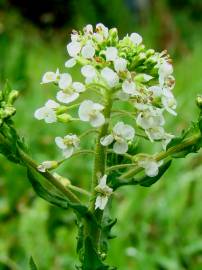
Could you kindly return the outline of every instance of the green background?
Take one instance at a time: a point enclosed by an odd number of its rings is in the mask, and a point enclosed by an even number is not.
[[[64,63],[68,58],[66,47],[72,27],[78,29],[89,23],[102,22],[110,27],[118,27],[120,36],[132,32],[137,32],[143,35],[145,46],[160,50],[167,49],[173,58],[174,72],[176,79],[175,95],[178,102],[177,117],[168,117],[167,128],[170,132],[176,135],[189,125],[190,121],[196,119],[198,111],[195,102],[196,94],[202,93],[202,12],[202,5],[200,0],[178,1],[150,1],[150,5],[146,5],[137,11],[134,7],[126,4],[133,1],[110,0],[88,1],[67,1],[70,19],[67,15],[67,22],[58,27],[52,21],[43,18],[52,18],[61,7],[60,0],[52,10],[52,17],[44,16],[38,24],[34,24],[28,17],[24,17],[21,12],[22,8],[9,4],[5,1],[0,1],[0,81],[2,86],[7,78],[15,89],[20,91],[20,97],[16,104],[17,112],[15,118],[16,126],[20,134],[24,136],[34,158],[39,161],[60,158],[60,153],[54,144],[54,136],[63,135],[70,130],[70,126],[66,126],[59,124],[48,125],[34,119],[33,112],[49,98],[53,98],[55,94],[54,87],[42,87],[40,83],[43,72],[50,70],[54,70],[58,67],[65,72]],[[202,151],[198,154],[191,155],[185,159],[176,159],[171,168],[158,183],[150,188],[134,187],[122,188],[114,197],[110,213],[113,218],[118,217],[118,222],[113,231],[116,236],[110,243],[108,262],[122,270],[134,269],[143,270],[202,270],[202,213],[201,209],[202,187]],[[50,205],[35,195],[26,177],[26,173],[24,169],[11,163],[0,155],[0,270],[13,270],[28,269],[28,258],[32,255],[40,270],[72,270],[77,262],[75,249],[76,245],[75,240],[76,234],[75,217],[71,211],[65,211]],[[89,186],[92,161],[90,157],[70,160],[61,167],[60,172],[72,179],[74,184],[87,187]],[[71,130],[79,133],[86,129],[86,125],[77,124],[71,125]],[[150,145],[150,151],[155,152],[156,146]],[[78,77],[78,71],[74,70],[74,76]],[[84,146],[92,145],[90,140]]]

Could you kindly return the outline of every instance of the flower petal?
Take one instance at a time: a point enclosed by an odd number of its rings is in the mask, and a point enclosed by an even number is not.
[[[126,141],[122,141],[124,142],[115,142],[113,146],[113,149],[115,153],[120,154],[125,154],[128,150],[128,145]]]
[[[108,135],[107,135],[103,137],[100,139],[100,143],[104,146],[106,146],[110,145],[113,141],[114,139],[112,135],[110,134]]]

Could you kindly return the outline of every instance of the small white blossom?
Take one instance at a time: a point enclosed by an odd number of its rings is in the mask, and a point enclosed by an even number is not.
[[[112,133],[113,134],[105,135],[107,136],[101,138],[100,142],[103,146],[107,146],[109,145],[115,140],[113,147],[114,152],[118,154],[123,154],[127,152],[128,150],[128,145],[127,141],[133,140],[135,135],[135,131],[133,127],[122,122],[118,122],[114,127]]]
[[[123,58],[116,58],[114,61],[114,67],[115,71],[119,73],[120,72],[122,72],[126,70],[127,68],[127,60]]]
[[[137,33],[132,33],[130,36],[130,40],[132,41],[135,46],[137,46],[141,44],[142,42],[142,37]]]
[[[71,84],[72,82],[72,78],[70,74],[66,73],[60,75],[60,79],[58,83],[60,89],[64,89],[63,90],[68,88]]]
[[[118,54],[118,51],[116,47],[107,47],[105,52],[106,60],[107,61],[113,61],[117,58]]]
[[[84,33],[87,34],[93,34],[93,26],[90,24],[86,25],[83,29]]]
[[[157,162],[152,156],[148,156],[144,155],[146,156],[138,157],[138,161],[137,162],[139,167],[141,167],[145,169],[145,174],[150,177],[154,177],[154,176],[158,175],[159,171],[159,168],[162,164],[162,162]]]
[[[82,57],[87,58],[85,59],[90,59],[94,57],[95,53],[95,49],[93,45],[89,43],[90,44],[87,44],[82,48],[81,53]]]
[[[94,102],[90,100],[86,100],[82,102],[79,108],[78,115],[79,113],[79,117],[82,121],[89,122],[94,127],[98,127],[102,126],[105,122],[105,120],[104,116],[101,112],[104,108],[104,106],[98,103],[94,103]]]
[[[99,43],[103,42],[104,38],[102,37],[104,36],[99,33],[94,33],[93,35],[95,40]]]
[[[122,88],[123,92],[132,96],[138,95],[139,94],[137,90],[136,91],[136,86],[134,82],[126,80],[125,80],[122,85]]]
[[[49,100],[44,104],[46,105],[36,110],[34,114],[35,118],[39,120],[43,120],[47,123],[52,123],[57,121],[56,110],[60,105],[54,101],[53,100]]]
[[[80,140],[77,135],[73,134],[69,134],[71,135],[66,135],[64,138],[60,137],[56,137],[55,140],[56,145],[61,149],[65,158],[69,158],[73,153],[75,149],[79,147]]]
[[[177,103],[175,98],[174,97],[173,93],[169,90],[165,88],[163,90],[163,94],[161,99],[163,107],[171,114],[173,115],[177,115],[177,112],[176,114],[175,110],[177,106]]]
[[[103,209],[105,208],[109,198],[113,192],[113,189],[109,187],[106,183],[107,179],[107,175],[104,175],[104,176],[100,178],[99,183],[96,187],[95,190],[97,191],[98,195],[96,199],[95,205],[95,209],[105,210]]]
[[[101,23],[97,23],[99,24],[96,24],[96,31],[101,34],[102,34],[105,39],[108,38],[109,32],[108,28]]]
[[[74,41],[70,42],[67,46],[67,50],[71,58],[72,57],[76,57],[79,53],[81,49],[81,45],[80,42],[76,41]]]
[[[119,78],[116,72],[115,72],[111,69],[107,67],[106,66],[103,70],[102,68],[101,75],[102,77],[110,87],[114,87],[118,85],[117,84],[119,83]]]
[[[61,103],[65,103],[66,104],[70,103],[74,101],[79,97],[79,93],[76,92],[71,89],[67,89],[69,90],[59,91],[58,91],[56,96],[57,100],[61,102]]]
[[[173,68],[171,64],[164,60],[163,62],[159,64],[159,72],[158,70],[159,78],[159,82],[161,86],[163,86],[165,81],[173,72]]]
[[[79,82],[73,82],[72,86],[75,91],[79,93],[86,91],[85,90],[85,85]]]
[[[81,68],[81,72],[84,77],[90,79],[88,78],[93,79],[97,76],[96,71],[96,70],[93,66],[89,65],[86,65]]]
[[[65,62],[65,67],[70,68],[74,67],[76,64],[76,59],[75,58],[71,58]]]
[[[59,69],[57,69],[56,72],[52,72],[52,71],[47,72],[43,75],[41,84],[51,83],[54,82],[58,82],[59,78],[60,78]]]
[[[152,128],[158,126],[163,126],[165,122],[164,118],[162,113],[163,113],[161,109],[155,108],[157,109],[149,108],[139,113],[136,120],[137,125],[138,125],[144,129],[147,129]]]
[[[45,161],[43,162],[37,167],[38,171],[42,172],[46,172],[47,170],[54,169],[58,166],[58,162],[57,161],[53,161],[53,160],[51,161]]]

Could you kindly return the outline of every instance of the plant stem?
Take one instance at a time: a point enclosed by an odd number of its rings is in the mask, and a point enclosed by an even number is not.
[[[167,151],[163,151],[159,153],[154,157],[156,161],[159,161],[166,158],[171,155],[182,151],[188,147],[195,144],[199,140],[201,139],[201,134],[196,134],[198,135],[194,135],[186,139],[182,142],[177,145],[174,146],[169,148]],[[136,168],[132,169],[125,173],[120,176],[120,179],[126,179],[132,177],[143,170],[143,168],[139,167],[134,167]]]
[[[100,143],[100,139],[107,134],[109,125],[109,121],[112,105],[112,100],[110,96],[109,90],[105,92],[105,107],[103,112],[105,119],[105,124],[99,129],[99,133],[98,133],[96,142],[95,151],[94,166],[92,180],[92,187],[91,185],[92,194],[90,202],[90,210],[94,215],[97,221],[97,224],[101,224],[102,221],[103,211],[99,210],[100,209],[95,210],[95,206],[96,194],[95,188],[98,184],[99,178],[103,176],[105,173],[106,164],[107,152],[107,148],[101,145]],[[85,232],[85,236],[89,235],[92,238],[96,248],[99,249],[100,233],[101,235],[100,227],[96,226],[92,226],[92,225],[87,223],[86,225]]]
[[[80,201],[76,195],[65,187],[62,183],[57,180],[51,173],[47,171],[45,172],[41,172],[37,170],[38,165],[32,158],[18,147],[18,152],[22,161],[23,161],[25,165],[32,168],[38,173],[42,175],[44,177],[54,186],[68,198],[71,202],[80,203]],[[9,148],[11,148],[9,141],[0,133],[0,142],[1,142]]]

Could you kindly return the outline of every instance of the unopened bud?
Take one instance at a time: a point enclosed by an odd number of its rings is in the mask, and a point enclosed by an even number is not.
[[[67,186],[71,184],[71,181],[68,179],[62,176],[55,172],[54,171],[53,176],[65,186]]]
[[[18,97],[19,96],[19,92],[16,90],[12,90],[9,95],[8,98],[8,104],[11,104],[12,105]]]
[[[56,109],[57,116],[58,115],[65,113],[68,109],[67,106],[62,105],[60,106]]]
[[[57,119],[58,121],[63,123],[67,123],[71,121],[72,121],[72,116],[68,114],[64,113],[63,114],[57,115]]]
[[[118,33],[117,28],[113,28],[109,30],[109,36],[111,41],[113,42],[117,42],[118,40]]]
[[[199,108],[202,109],[202,95],[198,95],[196,99],[196,103]]]

